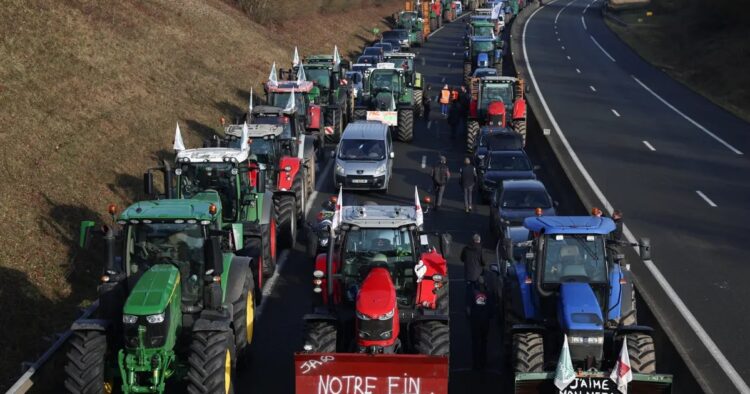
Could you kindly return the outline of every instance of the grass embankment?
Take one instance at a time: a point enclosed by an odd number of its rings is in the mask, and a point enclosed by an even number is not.
[[[629,24],[626,28],[608,21],[609,26],[645,59],[696,91],[745,120],[750,122],[750,75],[747,71],[750,60],[750,15],[746,2],[733,0],[654,0],[647,7],[636,10],[623,11],[616,14]],[[647,16],[646,11],[653,11],[653,16]]]
[[[80,220],[106,221],[106,207],[109,202],[123,206],[142,197],[141,173],[160,158],[170,158],[175,121],[179,121],[188,146],[197,146],[215,131],[220,115],[230,118],[246,109],[251,85],[259,93],[273,61],[288,68],[294,45],[298,45],[301,53],[331,53],[335,43],[344,55],[362,46],[373,27],[385,28],[383,18],[397,10],[402,2],[355,1],[355,8],[337,7],[335,1],[323,1],[308,15],[289,13],[292,19],[275,18],[265,27],[251,20],[235,1],[212,0],[99,2],[83,0],[51,1],[9,0],[0,7],[0,125],[0,175],[0,221],[0,298],[0,392],[20,373],[20,362],[34,360],[48,345],[40,337],[64,330],[76,315],[79,308],[93,301],[101,264],[101,257],[77,255],[77,229]],[[285,7],[306,5],[299,1],[281,0],[270,2]],[[343,13],[328,16],[333,8]]]

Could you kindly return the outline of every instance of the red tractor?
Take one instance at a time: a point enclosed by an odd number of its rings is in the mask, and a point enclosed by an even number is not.
[[[415,196],[415,206],[382,206],[374,204],[341,207],[339,197],[333,218],[327,252],[317,256],[313,276],[313,291],[320,296],[312,314],[306,315],[303,351],[295,355],[297,393],[315,392],[317,388],[332,384],[332,379],[352,379],[353,384],[362,379],[371,387],[371,392],[387,392],[390,383],[409,387],[411,381],[420,381],[423,392],[447,393],[449,351],[449,324],[447,263],[442,254],[449,252],[450,237],[446,234],[429,234],[422,231],[422,210]],[[440,247],[429,246],[432,239]],[[404,379],[394,383],[393,376]]]
[[[526,126],[527,110],[524,96],[525,90],[523,80],[511,77],[495,76],[487,76],[471,80],[471,99],[466,134],[467,152],[473,153],[480,133],[480,126],[490,124],[500,127],[512,126],[513,130],[522,135],[524,143],[526,138]]]

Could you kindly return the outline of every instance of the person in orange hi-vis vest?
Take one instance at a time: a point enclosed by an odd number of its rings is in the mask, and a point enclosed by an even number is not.
[[[449,106],[450,102],[451,93],[449,88],[447,84],[446,84],[441,91],[439,100],[441,105],[441,112],[443,116],[447,116]]]

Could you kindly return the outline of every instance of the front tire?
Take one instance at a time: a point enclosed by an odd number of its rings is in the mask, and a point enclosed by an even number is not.
[[[312,322],[308,322],[305,327],[303,341],[304,351],[310,353],[335,353],[337,349],[337,331],[335,326],[329,322],[325,321],[316,321]]]
[[[447,322],[435,321],[427,321],[422,323],[417,324],[414,330],[414,344],[416,352],[423,355],[445,356],[449,356],[450,350],[450,346],[449,327]]]
[[[282,195],[274,199],[276,221],[278,228],[278,243],[282,249],[293,248],[296,237],[296,210],[297,212],[295,196],[289,195]]]
[[[78,394],[98,394],[107,392],[105,385],[109,384],[110,392],[113,387],[111,382],[105,382],[105,367],[107,347],[106,333],[98,331],[74,331],[69,342],[69,348],[66,355],[67,360],[64,368],[65,374],[64,386],[68,392]]]
[[[639,333],[634,333],[626,335],[627,343],[628,353],[632,370],[634,373],[651,374],[656,374],[656,359],[655,348],[653,339],[650,335]]]
[[[234,393],[233,383],[235,356],[234,342],[230,331],[201,331],[192,333],[192,340],[190,346],[190,352],[188,360],[189,368],[187,376],[187,392],[192,394],[207,393]]]
[[[513,123],[513,128],[515,132],[519,133],[522,137],[523,144],[525,147],[526,143],[526,141],[527,127],[525,118],[520,120],[518,120]]]
[[[539,372],[543,372],[544,358],[544,348],[543,339],[540,334],[531,332],[513,334],[513,347],[512,349],[514,369],[515,373]]]
[[[252,342],[254,322],[254,285],[252,271],[248,271],[244,279],[242,292],[238,298],[233,301],[233,329],[237,359],[244,360],[247,356],[249,352],[249,346]]]
[[[475,149],[480,130],[479,124],[476,120],[471,120],[467,122],[466,137],[466,142],[467,146],[466,149],[467,153],[473,154]]]
[[[403,109],[398,111],[398,123],[397,140],[404,142],[411,142],[413,139],[413,119],[414,113],[412,109]]]

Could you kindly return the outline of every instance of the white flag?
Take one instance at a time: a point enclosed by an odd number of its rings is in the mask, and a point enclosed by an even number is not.
[[[290,96],[286,106],[284,109],[284,112],[295,112],[296,110],[296,104],[294,88],[292,88]]]
[[[424,217],[419,198],[417,187],[415,185],[415,208],[416,212],[415,219],[417,227],[422,225],[424,221]]]
[[[297,74],[297,83],[303,82],[306,81],[306,76],[303,65],[301,64],[299,64],[299,66]]]
[[[276,67],[274,62],[272,66],[272,68],[268,78],[268,82],[273,85],[277,85],[278,83]]]
[[[241,136],[241,141],[240,150],[244,151],[249,149],[249,131],[248,127],[247,122],[244,122],[243,125]]]
[[[336,45],[334,47],[333,61],[334,65],[339,65],[341,61],[340,55],[338,49]]]
[[[180,129],[179,124],[180,123],[177,123],[173,145],[173,148],[177,153],[186,149],[182,138]]]
[[[564,390],[569,384],[575,380],[575,374],[572,363],[568,344],[567,335],[565,335],[563,345],[555,374],[554,383],[559,390]]]
[[[253,110],[253,88],[251,87],[249,102],[249,107],[248,105],[249,112],[248,110],[248,115],[251,115]]]
[[[342,188],[340,188],[338,196],[336,203],[332,220],[331,229],[334,230],[338,228],[341,224],[343,220],[342,216],[343,216],[342,208],[343,198],[342,192]]]
[[[629,357],[627,346],[627,339],[624,337],[620,356],[611,373],[610,378],[616,384],[619,391],[623,394],[627,394],[627,389],[628,383],[632,381],[633,377]]]
[[[299,65],[300,64],[300,60],[298,52],[298,48],[295,46],[293,58],[292,65],[295,66]]]
[[[493,8],[491,14],[491,19],[494,20],[498,19],[499,17],[499,15],[502,11],[503,2],[498,2]]]

